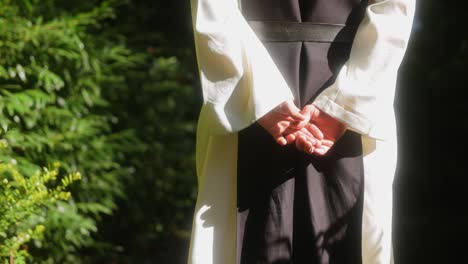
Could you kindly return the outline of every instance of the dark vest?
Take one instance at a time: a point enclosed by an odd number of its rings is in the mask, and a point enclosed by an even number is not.
[[[363,178],[361,140],[360,135],[349,130],[339,140],[325,157],[311,156],[297,150],[294,146],[280,147],[265,130],[256,123],[239,133],[238,166],[238,196],[237,263],[244,264],[271,263],[277,264],[286,263],[339,263],[348,264],[361,263],[361,237]],[[317,95],[331,84],[340,68],[348,58],[352,42],[278,41],[273,42],[263,41],[265,46],[289,85],[300,107],[312,102]],[[247,21],[284,21],[333,24],[340,24],[351,27],[357,27],[361,19],[367,3],[356,0],[240,0],[240,8]]]
[[[297,42],[289,46],[287,51],[276,52],[277,48],[273,47],[266,42],[265,44],[270,53],[277,64],[281,69],[290,86],[295,92],[296,99],[300,99],[301,106],[312,100],[313,96],[317,94],[319,88],[324,88],[329,85],[332,80],[330,80],[337,71],[348,58],[351,46],[351,42],[345,43],[325,43],[321,45],[314,44],[314,40],[309,42]],[[301,22],[322,24],[345,25],[344,31],[348,29],[356,29],[362,18],[368,1],[350,0],[239,0],[240,9],[247,21],[282,21]],[[285,53],[298,57],[294,63],[298,65],[291,65],[293,58],[289,56],[285,58]],[[308,71],[311,66],[320,71]],[[309,89],[312,85],[315,89]],[[283,66],[287,60],[288,64]]]

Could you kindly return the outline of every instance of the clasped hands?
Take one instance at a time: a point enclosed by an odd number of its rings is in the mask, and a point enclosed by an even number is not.
[[[338,139],[343,135],[346,130],[346,126],[336,119],[321,111],[312,104],[307,105],[301,110],[291,101],[285,101],[259,119],[258,122],[269,134],[271,134],[277,143],[283,146],[291,144],[295,144],[296,148],[309,154],[314,154],[320,156],[325,155]]]

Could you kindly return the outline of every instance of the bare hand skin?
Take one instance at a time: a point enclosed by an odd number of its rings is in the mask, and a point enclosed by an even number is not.
[[[320,129],[310,121],[319,115],[319,110],[313,105],[311,104],[306,106],[301,110],[301,114],[306,118],[304,120],[296,124],[289,127],[283,134],[284,134],[288,144],[292,144],[295,143],[296,148],[309,154],[313,154],[315,149],[320,149],[322,145],[322,141],[324,140],[324,136]]]
[[[258,120],[258,123],[270,134],[271,134],[277,143],[283,146],[288,144],[288,141],[285,136],[286,135],[290,134],[298,129],[300,129],[299,125],[303,123],[306,118],[300,111],[292,101],[285,101]]]
[[[317,155],[322,156],[326,154],[335,143],[346,131],[346,127],[343,123],[314,107],[316,111],[314,110],[313,114],[310,119],[312,126],[309,125],[305,127],[307,130],[311,131],[316,128],[323,133],[323,138],[320,145],[316,144],[316,146],[312,148],[310,147],[317,139],[316,137],[312,138],[303,133],[302,135],[302,131],[295,132],[301,135],[297,136],[296,145],[299,149],[303,150],[307,153],[311,154],[313,153]]]
[[[323,138],[323,133],[314,125],[309,122],[314,116],[318,114],[318,110],[315,106],[311,105],[307,105],[301,110],[301,114],[306,118],[304,120],[292,126],[282,134],[286,135],[287,144],[291,144],[295,142],[297,136],[301,135],[302,136],[310,139],[310,142],[314,148],[318,146],[314,146],[320,143]],[[309,150],[311,146],[307,146],[307,150]],[[302,147],[301,150],[305,150]],[[303,146],[302,142],[300,145]],[[305,145],[310,145],[309,143]]]
[[[271,134],[277,143],[283,146],[290,144],[295,144],[296,148],[309,154],[315,154],[321,156],[325,155],[337,140],[343,135],[346,130],[346,126],[336,119],[321,111],[312,104],[307,105],[300,111],[292,101],[285,101],[257,121],[267,131]]]
[[[318,127],[311,123],[308,123],[304,128],[295,132],[294,135],[296,139],[295,142],[296,148],[305,152],[309,154],[313,154],[316,149],[320,149],[324,143],[324,136]]]

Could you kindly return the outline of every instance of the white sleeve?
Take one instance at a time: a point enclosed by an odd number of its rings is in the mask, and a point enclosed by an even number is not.
[[[200,118],[204,118],[203,124],[211,126],[210,130],[220,133],[235,132],[241,130],[257,120],[282,102],[293,99],[293,95],[286,82],[265,48],[247,23],[239,9],[236,0],[191,0],[192,18],[196,51],[204,102]]]
[[[352,45],[350,57],[340,71],[334,84],[324,90],[313,102],[318,108],[346,124],[350,129],[376,139],[385,139],[388,132],[386,128],[389,115],[393,115],[393,103],[398,69],[405,53],[412,26],[415,8],[415,0],[375,0],[369,2],[365,16],[359,27]]]

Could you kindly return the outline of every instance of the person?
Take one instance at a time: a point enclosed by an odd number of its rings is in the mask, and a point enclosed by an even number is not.
[[[414,15],[415,0],[334,1],[326,0],[244,0],[190,0],[196,52],[204,101],[198,121],[196,155],[198,189],[188,263],[198,264],[303,263],[392,263],[392,184],[396,166],[397,143],[393,101],[398,69],[407,47]],[[298,32],[307,32],[297,39],[289,39]],[[285,31],[276,39],[275,32]]]

